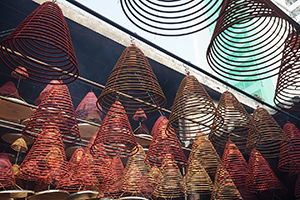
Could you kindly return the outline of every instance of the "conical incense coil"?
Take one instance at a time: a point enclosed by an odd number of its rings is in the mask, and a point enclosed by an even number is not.
[[[91,153],[95,156],[101,152],[98,151],[99,145],[103,145],[106,151],[107,155],[111,156],[115,156],[117,155],[123,157],[128,157],[131,153],[134,148],[137,144],[127,116],[123,106],[118,100],[113,105],[101,124],[94,143],[91,148]]]
[[[77,165],[72,168],[69,172],[64,174],[61,178],[57,185],[57,189],[65,190],[69,192],[77,192],[81,190],[86,190],[93,189],[98,185],[99,187],[100,183],[97,180],[93,172],[92,164],[93,160],[92,155],[86,152],[82,155],[82,156],[80,160]]]
[[[138,108],[142,108],[146,114],[148,113],[156,111],[162,107],[164,107],[166,103],[166,99],[156,77],[153,72],[151,67],[149,64],[147,59],[140,49],[134,45],[131,45],[124,50],[118,61],[113,69],[104,89],[100,95],[98,99],[99,104],[102,108],[103,112],[107,113],[113,105],[112,104],[116,101],[120,101],[123,105],[128,115],[134,115]],[[115,109],[114,112],[118,111],[118,109]]]
[[[246,186],[246,190],[253,193],[258,192],[260,192],[268,190],[286,190],[278,179],[273,171],[267,162],[261,154],[254,148],[251,153],[250,156],[247,167],[247,171]]]
[[[260,107],[256,109],[255,109],[252,116],[252,120],[254,124],[257,128],[261,136],[260,141],[257,143],[255,148],[266,158],[272,158],[287,154],[292,149],[288,146],[291,144],[290,141],[281,128],[275,120],[269,113],[266,109]],[[249,144],[249,146],[254,146],[254,144]],[[250,142],[252,141],[247,141]]]
[[[206,135],[201,133],[198,133],[194,142],[192,148],[189,158],[191,160],[198,160],[202,166],[203,166],[207,173],[215,173],[217,169],[217,167],[221,164],[221,160],[214,147]]]
[[[161,169],[156,166],[152,166],[151,169],[149,177],[150,177],[151,183],[152,181],[155,185],[155,188],[157,184],[160,171],[160,170]]]
[[[235,185],[229,174],[226,170],[222,165],[220,165],[217,170],[217,172],[215,176],[214,187],[214,189],[211,196],[211,199],[234,200],[241,200],[243,199],[239,191]]]
[[[88,92],[86,95],[82,100],[78,106],[75,111],[75,116],[78,118],[94,122],[100,124],[101,124],[102,120],[100,116],[102,115],[102,114],[97,107],[96,105],[97,101],[97,98],[93,91]],[[101,108],[99,105],[98,107]]]
[[[299,61],[292,56],[286,56],[282,63],[282,53],[288,48],[285,44],[289,34],[293,34],[292,38],[298,34],[293,20],[287,17],[285,13],[279,9],[271,2],[264,0],[248,0],[244,1],[234,0],[229,0],[222,5],[220,20],[217,21],[210,43],[207,50],[207,60],[210,67],[219,75],[230,80],[241,81],[253,81],[265,79],[277,75],[280,67],[285,65],[292,66]]]
[[[285,45],[284,51],[282,55],[281,64],[277,81],[274,99],[276,106],[282,109],[290,111],[300,112],[299,96],[300,92],[299,88],[300,78],[300,64],[299,57],[300,53],[299,49],[300,45],[300,36],[299,31],[295,31],[290,34],[289,35],[286,40]]]
[[[24,79],[28,78],[28,74],[26,68],[21,66],[20,66],[16,68],[15,69],[15,70],[11,72],[11,76],[18,79]]]
[[[222,162],[223,165],[230,175],[236,186],[244,186],[247,174],[246,171],[247,167],[247,163],[244,157],[240,151],[234,143],[229,140],[226,145],[225,149],[223,153]]]
[[[150,197],[153,191],[155,183],[150,177],[150,172],[151,170],[150,165],[145,158],[146,156],[142,146],[138,144],[137,149],[138,147],[137,153],[133,154],[134,155],[130,156],[127,162],[124,174],[122,177],[121,183],[121,187],[124,192],[127,192],[132,194],[136,196],[140,196],[148,198]]]
[[[283,130],[284,134],[289,138],[292,144],[291,148],[293,147],[293,149],[290,153],[285,155],[281,155],[279,158],[278,167],[278,169],[282,171],[288,172],[291,174],[289,175],[297,174],[299,173],[300,157],[300,132],[298,128],[293,124],[289,122],[288,122],[284,125]]]
[[[192,34],[207,28],[218,20],[221,8],[224,1],[195,2],[187,0],[183,1],[152,1],[142,0],[138,2],[133,0],[121,0],[121,6],[124,13],[127,18],[136,26],[142,30],[154,35],[167,36],[182,36]]]
[[[151,134],[153,137],[158,130],[159,125],[162,120],[167,121],[169,120],[164,116],[161,115],[156,121],[152,128],[151,133]]]
[[[56,85],[60,83],[60,81],[56,80],[52,80],[42,91],[39,95],[38,97],[34,102],[35,105],[39,105],[42,100],[47,94],[49,91],[53,86],[54,85]]]
[[[164,157],[165,157],[165,154],[170,153],[177,164],[179,168],[185,167],[187,163],[187,161],[181,146],[175,133],[170,126],[169,132],[170,133],[166,134],[166,129],[168,121],[166,118],[163,120],[161,120],[157,126],[157,131],[155,132],[149,148],[147,153],[146,160],[148,160],[151,166],[156,166],[160,168],[162,166]]]
[[[75,150],[67,165],[67,167],[68,171],[72,171],[73,170],[78,166],[84,154],[85,151],[81,146]]]
[[[67,85],[54,85],[43,99],[33,114],[30,118],[22,132],[24,135],[34,139],[40,134],[43,129],[45,123],[48,123],[49,125],[57,127],[59,129],[64,141],[68,143],[72,143],[76,142],[80,140],[80,136],[77,123],[75,116],[74,109],[71,97]]]
[[[245,109],[232,93],[225,91],[221,96],[217,107],[217,111],[221,116],[224,120],[223,126],[217,127],[210,132],[209,138],[213,144],[221,148],[224,148],[228,140],[231,140],[242,152],[247,151],[250,153],[255,144],[259,141],[260,137],[259,133]]]
[[[14,173],[11,163],[6,153],[0,153],[0,178],[1,188],[6,187],[10,187],[8,186],[14,185],[15,182]]]
[[[16,69],[20,66],[25,67],[29,76],[28,79],[43,83],[47,83],[51,80],[61,80],[66,84],[75,81],[79,74],[79,70],[69,31],[65,20],[62,11],[56,3],[48,1],[41,5],[34,11],[12,32],[0,43],[2,47],[0,57],[4,64],[13,71],[20,73]]]
[[[169,199],[183,197],[185,196],[185,187],[183,182],[183,178],[179,169],[176,163],[171,154],[166,154],[164,158],[164,160],[160,170],[160,173],[158,179],[157,185],[154,191],[153,195],[157,198],[171,198]]]
[[[144,111],[140,108],[135,112],[135,115],[133,116],[133,120],[140,122],[142,122],[148,119],[147,118],[147,117]]]
[[[169,119],[168,128],[171,124],[178,136],[180,141],[187,141],[194,140],[196,135],[199,130],[208,134],[211,131],[213,123],[215,123],[214,128],[219,124],[219,126],[223,123],[222,119],[216,110],[214,104],[208,94],[203,87],[196,78],[196,77],[191,75],[187,75],[182,81],[177,92],[172,108],[171,113]]]
[[[67,168],[66,158],[64,150],[64,145],[58,128],[46,125],[43,131],[38,137],[31,148],[29,152],[21,164],[21,169],[19,177],[22,179],[32,181],[43,182],[47,184],[53,184],[60,179],[61,175],[67,172]]]
[[[189,160],[188,166],[188,170],[184,178],[184,181],[186,189],[188,194],[209,194],[212,192],[213,188],[213,184],[208,174],[203,167],[198,159],[192,159],[194,160]]]
[[[25,153],[28,149],[27,145],[25,141],[21,136],[20,138],[19,138],[14,142],[11,144],[11,148],[16,151],[19,152]]]
[[[17,89],[15,85],[12,81],[9,81],[7,82],[3,85],[0,87],[0,95],[3,96],[7,97],[11,97],[15,98],[20,99],[20,97],[18,93]]]

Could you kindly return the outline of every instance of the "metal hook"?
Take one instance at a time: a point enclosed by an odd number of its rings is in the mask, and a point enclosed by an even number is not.
[[[134,37],[130,35],[130,40],[132,44],[135,44],[135,38]]]
[[[184,64],[183,65],[184,69],[185,67],[185,71],[186,75],[189,75],[190,74],[189,67]]]

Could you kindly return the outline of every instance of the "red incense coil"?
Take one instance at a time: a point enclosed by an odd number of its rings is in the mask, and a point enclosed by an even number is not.
[[[21,66],[20,66],[16,68],[15,69],[15,70],[11,72],[11,76],[17,79],[24,79],[28,78],[28,74],[26,68]]]
[[[22,179],[32,181],[43,182],[47,184],[53,184],[60,179],[61,176],[67,171],[67,167],[66,158],[64,150],[64,146],[60,132],[58,128],[54,126],[46,125],[41,134],[37,138],[26,157],[23,161],[20,166],[21,169],[19,177]]]
[[[43,83],[47,83],[51,80],[61,80],[66,84],[75,81],[79,74],[79,69],[76,58],[67,24],[64,18],[62,11],[56,3],[48,1],[41,5],[27,17],[24,21],[0,43],[2,47],[0,57],[4,64],[12,70],[18,73],[16,70],[19,66],[25,67],[29,76],[28,79]]]
[[[259,151],[254,148],[251,153],[250,156],[247,167],[247,171],[246,186],[246,190],[253,193],[258,192],[260,192],[268,190],[286,190],[278,179],[273,171],[267,162],[264,158],[260,153]]]
[[[81,146],[75,150],[71,158],[68,163],[67,167],[68,171],[71,171],[75,169],[78,165],[84,154],[85,151]]]
[[[224,152],[223,151],[222,163],[225,168],[234,182],[236,186],[244,186],[247,174],[246,171],[247,167],[247,163],[244,157],[240,151],[234,143],[229,140],[226,145]]]
[[[164,107],[166,103],[166,99],[155,75],[152,70],[151,66],[149,64],[147,59],[140,49],[133,44],[124,50],[118,61],[113,69],[107,82],[104,89],[100,95],[98,99],[99,104],[102,108],[104,113],[109,112],[115,101],[120,101],[123,105],[128,115],[134,115],[138,108],[142,108],[145,113],[148,113],[156,111],[162,107]],[[113,109],[114,112],[119,111],[118,109]]]
[[[158,130],[158,127],[160,126],[158,126],[162,120],[168,121],[169,120],[165,117],[161,115],[156,121],[153,127],[152,128],[151,134],[153,137]]]
[[[67,85],[54,85],[49,91],[30,118],[22,132],[22,134],[31,138],[37,138],[37,137],[43,129],[45,123],[47,123],[58,128],[63,139],[67,143],[74,143],[80,140],[80,136],[78,127],[77,122],[75,116],[74,109],[71,97]]]
[[[214,126],[215,127],[220,126],[223,122],[223,121],[219,114],[218,114],[213,102],[204,88],[199,82],[196,77],[191,75],[187,75],[182,81],[177,92],[172,108],[171,113],[169,119],[168,127],[172,125],[174,130],[178,136],[180,141],[187,141],[194,140],[197,133],[200,129],[203,132],[208,134]]]
[[[134,133],[137,134],[149,134],[149,131],[146,125],[144,124],[140,124],[140,125]]]
[[[237,200],[241,200],[243,199],[239,191],[231,178],[231,177],[225,168],[221,165],[220,165],[217,170],[217,172],[215,176],[214,187],[214,189],[211,196],[211,199],[220,199]]]
[[[209,136],[210,141],[215,145],[219,147],[224,148],[228,140],[231,140],[242,152],[247,151],[250,153],[252,149],[259,140],[260,136],[258,131],[254,125],[249,115],[241,104],[233,94],[226,90],[221,96],[217,107],[217,111],[221,116],[224,120],[223,126],[216,128],[212,130]]]
[[[279,156],[278,169],[285,172],[289,172],[290,175],[298,174],[299,172],[300,158],[300,132],[298,128],[293,124],[289,122],[288,122],[284,125],[283,130],[284,134],[288,137],[293,145],[293,150],[288,154]]]
[[[288,153],[291,149],[289,145],[291,144],[289,139],[288,138],[283,132],[283,131],[279,125],[266,109],[260,107],[256,109],[255,109],[252,116],[252,120],[254,124],[257,128],[261,136],[260,141],[257,143],[255,148],[266,158],[272,158],[284,155]],[[254,146],[256,144],[249,144],[250,146]],[[247,142],[251,143],[251,140]]]
[[[142,122],[148,119],[147,118],[147,117],[144,111],[140,108],[135,112],[135,115],[133,116],[133,120],[140,122]]]
[[[123,106],[118,100],[113,105],[108,113],[104,119],[100,127],[95,140],[91,148],[91,153],[96,157],[100,152],[98,151],[99,145],[103,145],[108,156],[115,156],[117,155],[123,157],[128,157],[137,144],[129,121]]]
[[[157,198],[171,198],[169,199],[183,197],[185,196],[185,187],[183,182],[183,178],[179,169],[176,163],[171,154],[166,154],[164,157],[163,163],[161,167],[160,172],[158,179],[157,185],[154,191],[153,195]]]
[[[20,97],[18,93],[17,89],[15,85],[12,81],[8,81],[10,82],[6,82],[3,86],[0,87],[0,95],[3,96],[7,97],[11,97],[15,98],[20,99]]]
[[[6,153],[0,153],[0,179],[1,187],[8,187],[14,185],[15,182],[14,171],[13,169],[10,161],[9,158]]]
[[[38,97],[34,102],[35,105],[39,105],[42,100],[46,95],[48,92],[53,86],[53,85],[58,84],[59,84],[59,81],[57,80],[52,80],[42,91],[39,95]]]
[[[169,132],[170,133],[166,134],[166,129],[168,121],[166,118],[163,120],[161,120],[157,126],[157,131],[155,132],[149,148],[147,153],[146,160],[148,160],[151,166],[156,166],[160,168],[162,166],[164,157],[167,153],[171,154],[173,158],[177,164],[179,168],[184,168],[187,163],[187,161],[181,146],[175,133],[171,128],[170,126],[169,131]]]

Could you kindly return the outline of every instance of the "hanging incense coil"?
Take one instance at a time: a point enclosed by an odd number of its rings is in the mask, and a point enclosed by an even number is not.
[[[278,169],[285,172],[289,172],[290,175],[298,174],[299,172],[300,158],[300,132],[298,128],[293,124],[289,122],[288,122],[284,125],[283,130],[284,134],[288,137],[293,145],[293,150],[288,154],[279,156]]]
[[[120,101],[124,107],[128,115],[134,115],[138,108],[142,108],[145,113],[153,112],[165,106],[166,102],[166,99],[156,77],[153,72],[151,67],[149,64],[147,59],[140,49],[134,45],[131,45],[124,50],[121,56],[113,69],[104,89],[100,95],[98,99],[98,103],[102,108],[104,113],[107,113],[113,105],[115,101]],[[114,111],[118,111],[118,109],[114,109]]]
[[[16,68],[15,69],[15,70],[11,72],[11,76],[17,79],[24,79],[28,78],[28,74],[26,68],[21,66],[20,66]]]
[[[221,163],[221,160],[214,147],[208,138],[205,134],[200,133],[196,135],[196,139],[193,144],[191,152],[189,158],[191,160],[197,160],[203,166],[207,173],[215,173],[218,167]]]
[[[249,115],[241,104],[236,98],[233,94],[226,90],[221,96],[217,107],[217,111],[221,116],[224,120],[223,126],[217,127],[210,132],[209,138],[212,143],[220,148],[224,148],[228,140],[231,140],[242,152],[246,151],[250,152],[255,145],[259,140],[260,136],[258,131],[254,125]]]
[[[11,186],[15,183],[14,172],[10,161],[9,158],[6,153],[0,153],[0,179],[1,187],[7,187]]]
[[[294,55],[288,48],[286,44],[287,38],[299,37],[293,20],[287,16],[284,12],[279,9],[271,2],[263,0],[248,0],[244,1],[234,0],[230,0],[222,5],[220,20],[217,21],[212,38],[207,51],[207,60],[210,67],[219,75],[228,79],[238,81],[255,81],[269,78],[278,74],[281,66],[287,65],[292,66],[299,61],[292,56],[285,56],[282,60],[282,52],[286,55],[290,53]]]
[[[171,113],[169,119],[168,128],[171,124],[179,138],[180,141],[187,141],[194,140],[196,135],[200,130],[203,132],[208,134],[211,131],[212,127],[217,127],[222,125],[223,121],[217,112],[214,104],[208,94],[203,87],[195,77],[191,75],[187,75],[182,81],[177,92],[172,108]]]
[[[67,165],[67,170],[70,171],[74,170],[79,164],[79,163],[82,158],[84,154],[85,151],[81,146],[75,150],[72,156]]]
[[[128,157],[137,144],[127,116],[123,106],[118,100],[113,105],[101,124],[94,143],[91,148],[91,152],[95,157],[100,152],[96,150],[98,149],[100,144],[103,145],[106,151],[107,155],[111,156],[115,156],[117,155],[123,157]]]
[[[52,80],[42,91],[39,95],[38,97],[34,102],[35,105],[39,105],[42,100],[46,95],[48,92],[53,86],[54,85],[56,85],[60,83],[60,81],[56,80]]]
[[[17,89],[15,85],[12,81],[9,81],[4,84],[4,85],[0,87],[0,94],[1,96],[10,97],[18,99],[20,99],[20,97],[18,93]]]
[[[211,196],[211,199],[216,199],[241,200],[243,199],[239,191],[231,178],[229,174],[226,170],[222,165],[220,165],[217,170],[217,172],[215,176],[214,187],[214,189]]]
[[[62,135],[64,142],[69,143],[74,143],[80,140],[80,136],[78,127],[77,122],[75,116],[74,109],[71,97],[67,85],[54,85],[43,99],[33,114],[30,118],[22,132],[22,134],[31,138],[36,138],[40,134],[44,127],[45,123],[51,126],[57,127],[60,131],[61,136]]]
[[[266,109],[260,107],[256,109],[255,109],[252,116],[252,120],[254,124],[257,128],[261,136],[260,141],[257,143],[255,148],[266,158],[272,158],[284,155],[288,153],[291,149],[289,145],[291,144],[290,141],[281,128],[275,120],[269,113]],[[254,146],[254,144],[249,144],[250,146]],[[252,141],[247,141],[250,142]]]
[[[154,191],[153,195],[157,198],[161,197],[162,198],[167,198],[171,199],[175,198],[184,197],[185,195],[185,186],[183,182],[183,178],[179,169],[176,163],[171,154],[167,154],[164,156],[164,160],[160,170],[160,173],[158,179],[157,185]]]
[[[19,137],[16,141],[11,144],[11,148],[16,151],[19,152],[25,153],[28,149],[27,145],[25,141],[22,137]]]
[[[147,118],[147,117],[144,111],[142,110],[144,109],[139,108],[135,113],[134,117],[133,115],[133,120],[140,122],[142,122],[148,119]]]
[[[137,153],[136,153],[129,157],[126,166],[121,182],[121,187],[124,192],[127,192],[132,194],[136,196],[139,196],[149,198],[151,195],[153,191],[155,184],[151,178],[150,179],[150,174],[151,168],[149,163],[145,160],[146,156],[142,146],[138,144],[136,148],[138,148]]]
[[[0,43],[1,47],[1,59],[6,66],[17,73],[20,74],[16,69],[20,66],[25,67],[29,76],[26,78],[43,83],[47,83],[51,80],[62,80],[65,84],[70,83],[76,80],[79,74],[79,69],[76,58],[67,24],[64,18],[62,11],[56,3],[48,1],[41,5],[34,11],[12,32]]]
[[[300,76],[299,69],[300,63],[298,58],[299,58],[300,53],[299,49],[300,45],[300,38],[299,31],[294,31],[296,32],[291,33],[287,39],[286,39],[284,51],[282,57],[281,64],[277,81],[274,99],[275,104],[280,108],[290,111],[300,112],[299,95],[300,95],[299,84]]]
[[[247,191],[254,193],[256,192],[260,192],[268,190],[286,190],[282,184],[278,179],[273,171],[267,162],[261,154],[254,148],[251,153],[250,156],[247,167],[247,173],[246,182],[245,186]]]
[[[247,167],[247,163],[244,157],[240,151],[234,143],[229,140],[226,145],[224,152],[223,151],[222,163],[225,168],[234,182],[236,186],[244,186],[247,174],[246,171]]]
[[[173,158],[177,164],[179,168],[184,168],[187,163],[187,161],[181,146],[175,133],[170,126],[170,128],[168,132],[170,133],[166,134],[166,129],[168,122],[168,121],[164,116],[164,119],[160,121],[155,132],[148,151],[147,153],[146,160],[148,160],[151,166],[156,166],[160,168],[162,166],[164,157],[167,153],[171,154]]]
[[[153,127],[152,126],[151,135],[154,136],[154,134],[158,131],[158,127],[160,126],[158,126],[162,120],[167,120],[168,122],[168,119],[166,117],[161,115],[156,121]]]
[[[182,36],[191,34],[202,30],[210,26],[218,19],[220,10],[222,5],[224,1],[196,2],[187,0],[181,1],[156,1],[152,0],[150,1],[144,0],[138,1],[128,0],[121,0],[121,6],[123,11],[126,16],[134,25],[143,30],[147,32],[155,35],[166,36]]]
[[[201,163],[197,158],[193,157],[192,159],[189,159],[188,165],[188,169],[184,179],[185,186],[188,194],[198,194],[202,195],[209,194],[212,192],[213,188],[213,184],[208,174],[205,170]]]
[[[51,126],[46,125],[41,134],[37,138],[26,157],[23,161],[20,166],[21,169],[19,177],[22,179],[31,181],[42,182],[48,184],[55,184],[60,178],[63,174],[67,172],[67,168],[66,158],[64,150],[64,146],[60,132],[58,128]]]

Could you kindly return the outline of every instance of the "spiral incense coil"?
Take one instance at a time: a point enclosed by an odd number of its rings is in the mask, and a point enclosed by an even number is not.
[[[153,179],[150,179],[150,172],[151,170],[150,165],[147,161],[147,159],[145,163],[145,158],[146,156],[142,146],[138,144],[136,148],[138,148],[137,153],[136,153],[129,157],[128,161],[127,162],[124,174],[122,177],[121,183],[121,187],[124,192],[127,192],[132,194],[136,196],[140,196],[142,197],[149,198],[154,190],[155,182],[153,182]]]
[[[209,194],[212,192],[213,188],[213,184],[208,174],[198,159],[194,158],[195,159],[189,159],[188,165],[188,169],[184,179],[185,186],[188,194],[198,194],[202,195]]]
[[[92,144],[91,151],[92,155],[97,157],[96,155],[100,153],[98,149],[99,149],[99,145],[103,145],[108,156],[115,156],[117,155],[123,157],[129,157],[137,144],[125,110],[121,103],[117,100],[112,106],[110,110],[104,119],[100,127],[93,145]]]
[[[28,149],[26,142],[22,137],[19,137],[16,141],[11,144],[11,148],[16,151],[19,152],[25,153]]]
[[[233,94],[226,90],[221,96],[217,107],[217,111],[224,120],[223,126],[216,128],[212,129],[211,134],[210,132],[209,138],[213,144],[220,148],[224,148],[228,140],[231,140],[242,152],[247,151],[251,151],[260,138],[259,132],[254,125],[249,115],[241,104],[236,98]]]
[[[21,66],[20,66],[16,68],[15,69],[15,70],[11,72],[11,76],[17,79],[26,79],[28,78],[28,74],[26,68]]]
[[[59,129],[63,139],[67,143],[74,143],[80,141],[80,136],[78,127],[77,122],[75,116],[74,109],[71,97],[67,85],[54,85],[49,91],[30,118],[22,132],[22,134],[31,138],[36,138],[40,134],[44,127],[45,123],[51,126],[57,127]]]
[[[1,187],[8,187],[14,185],[15,181],[14,175],[14,171],[13,169],[10,161],[9,158],[6,153],[0,153],[0,179]]]
[[[300,31],[296,31],[291,33],[287,39],[286,39],[284,51],[282,56],[281,65],[279,72],[275,93],[274,102],[279,108],[284,109],[290,111],[300,112],[300,108],[299,99],[300,92],[299,88],[300,84],[300,64],[299,57],[300,53],[299,49],[300,45]]]
[[[135,115],[133,116],[133,120],[140,122],[142,122],[148,119],[147,118],[147,117],[144,111],[140,108],[135,112]]]
[[[229,140],[226,145],[224,152],[223,151],[222,163],[225,168],[234,182],[236,186],[244,186],[245,184],[246,177],[247,173],[246,174],[247,163],[244,157],[240,151],[234,143]]]
[[[211,197],[211,199],[215,199],[234,200],[241,200],[243,199],[239,191],[231,178],[229,174],[226,170],[221,164],[218,168],[215,176],[214,187]]]
[[[20,99],[20,97],[18,93],[17,89],[15,85],[12,81],[9,81],[7,82],[3,85],[0,87],[0,95],[2,96],[15,98]]]
[[[160,126],[158,126],[162,120],[164,120],[168,121],[169,120],[165,117],[161,115],[156,121],[152,128],[151,133],[152,136],[154,136],[154,134],[158,131],[158,127]]]
[[[165,154],[170,153],[180,169],[186,166],[187,162],[186,158],[174,131],[170,128],[168,134],[166,134],[166,129],[168,121],[165,117],[159,123],[157,126],[156,132],[155,132],[149,148],[147,153],[146,160],[148,160],[151,166],[156,166],[160,168],[162,166],[164,157],[165,157]]]
[[[179,138],[180,141],[187,141],[194,140],[196,135],[200,131],[209,133],[212,127],[220,126],[223,122],[221,117],[217,112],[214,104],[208,94],[203,87],[195,77],[191,75],[187,75],[182,81],[177,92],[172,108],[171,113],[169,119],[168,128],[171,124]]]
[[[99,97],[97,106],[101,106],[105,114],[109,111],[115,101],[120,101],[124,107],[128,115],[134,115],[138,108],[143,109],[145,113],[153,112],[165,106],[166,102],[166,99],[155,75],[147,59],[143,53],[139,48],[132,44],[124,50],[118,61],[111,72],[110,76],[102,92]],[[116,108],[114,111],[118,111]]]
[[[34,102],[35,105],[39,105],[42,100],[53,86],[53,85],[58,84],[59,84],[59,81],[57,80],[52,80],[42,91],[39,95],[38,97]]]
[[[257,128],[261,136],[260,141],[257,143],[255,148],[266,158],[271,158],[278,157],[283,155],[288,154],[291,149],[290,146],[291,145],[290,141],[283,131],[279,125],[266,109],[260,107],[256,109],[255,109],[252,116],[252,120],[254,124]],[[255,145],[250,143],[250,147]]]
[[[66,159],[62,137],[58,128],[51,126],[45,126],[42,132],[37,138],[34,143],[29,152],[23,161],[20,166],[20,173],[19,177],[22,179],[32,181],[43,182],[47,184],[53,184],[57,182],[63,174],[67,172],[67,166]]]
[[[285,45],[288,35],[295,31],[294,21],[289,18],[279,9],[273,4],[268,1],[254,0],[228,0],[228,3],[224,3],[222,7],[220,19],[217,21],[212,38],[207,50],[207,60],[210,67],[219,75],[230,80],[241,81],[255,81],[265,79],[277,75],[281,66],[288,65],[292,66],[299,59],[294,59],[294,56],[290,57],[284,57],[284,61],[281,62],[282,55],[285,51],[290,52]]]
[[[284,125],[283,130],[284,134],[289,138],[292,144],[293,149],[290,153],[285,155],[279,156],[278,169],[285,172],[289,172],[290,175],[298,174],[299,172],[300,158],[300,132],[298,128],[293,124],[289,122],[288,122]]]
[[[176,163],[171,154],[166,154],[164,157],[162,167],[161,165],[160,173],[158,179],[157,185],[154,191],[153,195],[157,198],[173,199],[174,198],[184,197],[185,195],[185,187],[181,173]]]
[[[5,65],[18,74],[22,75],[23,70],[20,72],[16,70],[20,66],[25,67],[28,75],[27,78],[41,83],[48,83],[52,80],[62,80],[65,84],[70,83],[76,80],[79,74],[79,70],[68,27],[61,10],[57,4],[49,1],[41,5],[34,11],[12,32],[0,43],[1,59]],[[56,82],[55,84],[61,84],[61,82]]]
[[[129,0],[121,0],[121,6],[123,11],[126,16],[134,25],[143,30],[149,33],[162,36],[182,36],[198,32],[208,27],[212,24],[218,19],[221,8],[223,1],[211,1],[207,2],[186,0],[182,1],[156,0],[141,0],[137,1]]]
[[[84,154],[85,151],[81,146],[75,150],[72,156],[67,165],[68,172],[69,171],[74,170],[79,164],[79,163],[82,158]]]
[[[221,164],[221,160],[214,147],[206,135],[201,133],[198,133],[194,142],[192,148],[189,158],[189,160],[195,160],[199,161],[202,166],[203,166],[207,173],[215,173],[217,169],[217,167]]]
[[[247,167],[247,173],[246,182],[245,186],[247,191],[254,193],[256,192],[260,192],[268,190],[286,190],[282,184],[278,179],[273,171],[267,162],[261,154],[254,148],[251,153],[250,156]]]

